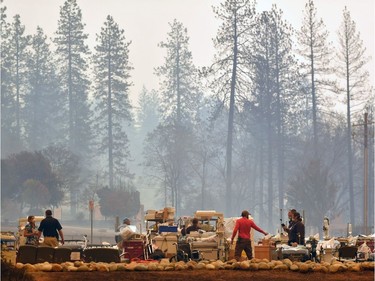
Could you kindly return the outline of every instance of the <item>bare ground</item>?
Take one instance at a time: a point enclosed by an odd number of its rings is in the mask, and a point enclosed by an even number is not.
[[[122,280],[145,281],[186,281],[190,280],[199,281],[207,281],[211,280],[220,281],[243,281],[247,280],[266,281],[272,280],[277,281],[347,281],[374,281],[374,271],[327,273],[304,273],[285,271],[277,271],[273,270],[259,271],[225,270],[196,270],[192,271],[186,270],[184,271],[140,271],[104,272],[40,272],[28,273],[34,280],[41,281],[62,281],[81,280],[94,281],[102,280],[109,281]]]

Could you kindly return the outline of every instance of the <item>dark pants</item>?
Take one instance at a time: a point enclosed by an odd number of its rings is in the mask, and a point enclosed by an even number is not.
[[[251,240],[249,239],[238,238],[236,244],[234,256],[236,260],[240,260],[242,252],[244,250],[249,260],[252,259],[252,253]]]

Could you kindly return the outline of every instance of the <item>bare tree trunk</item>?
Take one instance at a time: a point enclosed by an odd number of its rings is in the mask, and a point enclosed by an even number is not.
[[[235,99],[235,90],[236,80],[237,60],[238,53],[237,38],[237,26],[236,17],[235,15],[234,24],[234,35],[233,58],[233,63],[231,83],[231,88],[230,101],[228,121],[228,132],[227,139],[226,158],[227,167],[226,176],[226,212],[229,216],[234,214],[232,207],[232,192],[231,188],[232,182],[232,154],[233,132],[234,113]]]
[[[355,225],[354,199],[353,166],[353,160],[352,143],[351,139],[352,135],[351,120],[351,110],[350,106],[351,102],[350,94],[349,75],[349,66],[347,63],[347,77],[346,81],[347,103],[347,138],[348,160],[348,178],[349,182],[348,183],[349,195],[350,217],[350,223],[352,223],[354,227]]]

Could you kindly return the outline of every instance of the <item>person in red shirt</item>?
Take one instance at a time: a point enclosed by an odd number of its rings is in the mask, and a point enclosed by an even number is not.
[[[269,234],[263,230],[256,225],[253,220],[249,220],[249,212],[245,209],[241,214],[242,217],[236,221],[236,224],[232,234],[231,240],[231,244],[233,244],[233,241],[238,231],[238,239],[236,243],[235,251],[234,256],[236,260],[240,260],[242,251],[245,251],[248,259],[252,259],[252,248],[251,244],[250,235],[251,228],[253,228],[259,232],[263,233],[265,235]]]

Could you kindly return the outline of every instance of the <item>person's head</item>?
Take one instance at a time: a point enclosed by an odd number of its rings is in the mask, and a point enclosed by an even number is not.
[[[293,218],[293,214],[297,212],[296,209],[290,209],[288,212],[288,217],[291,221]]]
[[[52,216],[52,211],[50,210],[46,210],[45,213],[46,218],[48,216]]]
[[[243,210],[241,214],[242,217],[249,218],[249,214],[250,214],[247,210]]]
[[[198,226],[198,219],[197,218],[193,218],[192,223],[192,224],[196,226],[197,224]]]
[[[292,217],[293,221],[297,221],[301,220],[301,216],[299,212],[295,212],[295,214],[294,212]]]
[[[123,224],[125,224],[130,225],[131,223],[129,218],[124,218],[123,220]]]
[[[29,223],[31,223],[35,222],[35,216],[31,215],[30,216],[29,215],[27,219]]]

